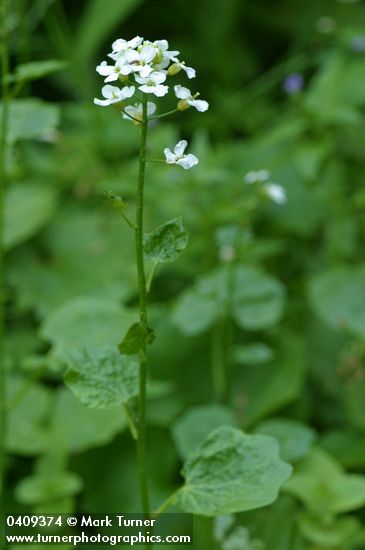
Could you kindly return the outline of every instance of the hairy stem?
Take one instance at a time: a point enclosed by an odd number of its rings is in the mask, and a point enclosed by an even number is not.
[[[144,191],[145,171],[146,163],[145,159],[148,123],[147,116],[147,97],[144,93],[142,101],[143,109],[143,120],[141,126],[139,169],[137,193],[136,215],[135,226],[135,237],[136,255],[138,278],[139,304],[139,320],[142,326],[147,326],[147,313],[146,280],[143,253],[143,224],[144,202]],[[139,478],[140,492],[143,511],[146,515],[150,515],[150,510],[147,473],[146,456],[146,387],[148,370],[147,353],[145,343],[140,353],[139,380],[139,403],[138,436],[137,445]]]
[[[6,180],[6,165],[8,124],[9,112],[9,87],[6,78],[9,73],[8,27],[7,29],[9,5],[8,0],[1,0],[0,13],[0,20],[2,21],[1,36],[1,69],[2,91],[2,111],[0,131],[0,505],[1,517],[4,512],[5,451],[5,430],[6,426],[5,409],[5,378],[4,355],[4,308],[5,298],[4,269],[5,265],[4,260],[3,240],[4,226],[4,199]],[[1,518],[1,526],[3,522]]]

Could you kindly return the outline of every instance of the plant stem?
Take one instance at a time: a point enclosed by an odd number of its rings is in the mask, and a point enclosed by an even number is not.
[[[145,159],[148,123],[147,116],[147,95],[143,94],[142,102],[143,110],[143,120],[141,126],[139,168],[136,211],[135,232],[136,259],[137,263],[139,300],[139,320],[142,326],[147,326],[147,313],[146,282],[143,253],[143,224],[144,202],[144,192],[145,170],[146,163]],[[148,368],[146,343],[140,353],[139,380],[139,415],[137,448],[140,491],[143,511],[148,516],[150,512],[146,458],[146,388]]]
[[[168,116],[175,113],[179,111],[180,110],[176,108],[174,109],[169,111],[161,114],[159,115],[151,116],[150,115],[149,120],[153,120]]]
[[[138,431],[136,426],[134,420],[132,413],[127,404],[124,404],[123,407],[124,413],[125,413],[129,429],[134,440],[137,441],[138,439]]]
[[[153,279],[159,264],[158,262],[154,262],[154,263],[149,274],[146,284],[146,293],[148,294],[150,292]]]
[[[166,511],[169,507],[173,505],[175,501],[176,495],[178,491],[176,491],[170,495],[158,508],[154,513],[154,517],[158,517],[158,516]]]
[[[6,181],[7,136],[8,132],[9,106],[9,86],[6,78],[9,73],[8,29],[7,28],[8,20],[9,4],[8,0],[1,0],[1,5],[0,20],[2,21],[1,36],[1,69],[2,91],[2,113],[0,131],[0,511],[2,516],[5,511],[4,507],[5,503],[4,493],[5,475],[5,433],[6,428],[5,407],[5,377],[4,354],[4,311],[5,297],[4,268],[5,264],[4,259],[3,241],[4,225],[4,200]],[[1,531],[3,528],[3,521],[1,516],[0,520],[1,524]]]

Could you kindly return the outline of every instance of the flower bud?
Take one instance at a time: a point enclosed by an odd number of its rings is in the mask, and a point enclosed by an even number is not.
[[[181,71],[181,65],[177,63],[174,63],[169,67],[167,72],[169,76],[173,76],[177,74]]]
[[[179,101],[177,105],[177,109],[181,111],[187,110],[190,106],[188,102],[184,99],[183,99]]]

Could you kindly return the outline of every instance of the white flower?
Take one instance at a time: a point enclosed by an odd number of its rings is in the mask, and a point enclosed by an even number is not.
[[[141,45],[143,41],[142,37],[137,36],[127,42],[125,39],[118,39],[112,43],[112,46],[113,54],[118,54],[118,53],[126,51],[128,49],[134,49]]]
[[[286,203],[287,201],[286,191],[285,190],[281,185],[273,183],[267,183],[264,187],[266,194],[276,203],[281,205]]]
[[[168,75],[175,75],[182,70],[186,73],[189,79],[195,78],[196,74],[196,72],[194,68],[186,66],[184,61],[179,61],[176,57],[172,57],[171,59],[174,63],[169,69],[168,73],[170,74]]]
[[[152,93],[158,97],[162,97],[168,93],[168,86],[162,84],[166,79],[166,74],[161,71],[153,71],[148,77],[144,78],[137,75],[135,77],[136,81],[141,85],[138,89],[145,93]]]
[[[187,105],[190,106],[195,107],[198,111],[202,112],[206,111],[209,107],[208,101],[202,100],[198,100],[194,98],[199,94],[192,96],[190,90],[180,85],[176,85],[174,88],[176,97],[182,100],[179,104],[182,111]]]
[[[249,172],[246,174],[244,179],[247,184],[253,184],[259,182],[263,182],[268,180],[270,176],[270,172],[265,169],[261,169],[263,170]]]
[[[130,120],[132,120],[126,115],[128,114],[134,118],[135,119],[137,120],[133,121],[137,124],[142,121],[143,117],[143,108],[142,103],[137,103],[134,105],[129,105],[125,107],[125,113],[122,113],[123,118]],[[156,104],[153,102],[148,101],[147,106],[147,115],[149,116],[153,114],[156,110]]]
[[[189,154],[185,155],[184,152],[188,144],[187,140],[180,140],[174,148],[174,153],[169,148],[165,148],[164,152],[167,164],[176,164],[181,166],[185,169],[189,169],[194,166],[198,164],[199,160],[195,155]]]
[[[96,71],[101,75],[106,77],[104,82],[110,82],[118,80],[120,75],[126,76],[132,72],[133,68],[129,65],[125,64],[121,59],[116,61],[115,65],[108,65],[106,61],[104,61],[96,67]]]
[[[107,84],[102,89],[102,94],[105,99],[101,100],[97,98],[94,98],[94,103],[101,106],[106,106],[123,101],[124,100],[133,96],[135,91],[135,86],[126,86],[121,89],[115,86]]]

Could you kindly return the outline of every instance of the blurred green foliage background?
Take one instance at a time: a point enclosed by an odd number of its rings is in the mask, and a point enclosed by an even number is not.
[[[124,512],[139,510],[134,449],[122,411],[115,408],[98,411],[81,406],[63,382],[62,352],[84,343],[117,344],[135,313],[137,287],[131,233],[111,207],[104,191],[121,194],[133,214],[139,131],[112,108],[104,109],[92,105],[103,83],[94,70],[117,37],[165,38],[198,73],[194,84],[211,107],[203,116],[190,110],[156,124],[150,131],[149,149],[153,158],[182,138],[188,138],[201,163],[190,172],[153,164],[148,167],[146,197],[147,231],[181,214],[190,235],[189,247],[176,263],[159,270],[151,296],[151,319],[158,336],[151,350],[151,386],[149,400],[149,463],[153,500],[156,506],[179,484],[181,461],[213,427],[229,423],[250,432],[267,433],[279,439],[282,456],[296,468],[274,505],[227,520],[214,541],[204,542],[205,524],[196,547],[229,550],[357,550],[365,547],[365,187],[365,6],[362,0],[170,0],[31,0],[12,1],[9,23],[13,93],[7,154],[8,183],[4,243],[6,249],[8,416],[7,506],[11,511]],[[287,203],[281,206],[266,200],[243,181],[247,171],[265,169],[287,192]],[[19,65],[40,60],[56,60],[44,77],[22,75]],[[227,388],[216,386],[222,364],[227,375]],[[229,270],[237,282],[233,297],[229,295]],[[163,99],[164,111],[174,107],[173,99]],[[233,253],[233,263],[225,261],[227,249]]]

